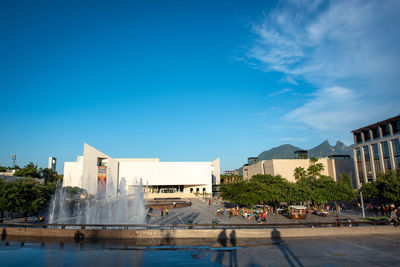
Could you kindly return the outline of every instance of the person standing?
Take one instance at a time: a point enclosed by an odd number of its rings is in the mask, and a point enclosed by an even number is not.
[[[165,211],[166,212],[166,216],[168,216],[168,208],[166,208]]]
[[[391,210],[390,221],[393,222],[394,226],[398,226],[399,222],[399,219],[397,215],[398,210],[395,208],[392,212]]]
[[[161,216],[163,216],[163,209],[161,207]]]

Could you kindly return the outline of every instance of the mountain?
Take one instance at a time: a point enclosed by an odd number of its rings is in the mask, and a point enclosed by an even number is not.
[[[303,150],[300,148],[289,144],[285,144],[278,147],[273,148],[269,150],[265,151],[258,155],[258,159],[259,161],[263,160],[276,159],[293,159],[295,158],[295,154],[294,152],[298,150]]]
[[[346,146],[343,142],[339,141],[336,142],[335,146],[331,146],[328,140],[325,140],[324,142],[317,146],[308,150],[308,158],[314,157],[318,158],[322,157],[326,157],[332,155],[349,155],[351,158],[353,155],[352,150],[352,146]],[[289,144],[285,144],[265,151],[258,155],[258,160],[281,159],[291,159],[296,158],[295,151],[298,150],[302,150],[304,149]]]

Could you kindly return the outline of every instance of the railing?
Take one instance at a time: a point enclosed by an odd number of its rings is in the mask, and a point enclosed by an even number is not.
[[[96,230],[129,229],[135,230],[142,229],[240,229],[278,228],[285,228],[330,227],[336,227],[349,226],[353,227],[373,225],[375,226],[382,225],[387,225],[391,223],[390,221],[358,221],[344,222],[338,221],[336,222],[303,222],[281,223],[253,224],[220,224],[216,223],[210,224],[185,224],[163,225],[137,224],[60,224],[43,224],[21,223],[0,223],[0,227],[34,228],[63,229],[98,229]]]

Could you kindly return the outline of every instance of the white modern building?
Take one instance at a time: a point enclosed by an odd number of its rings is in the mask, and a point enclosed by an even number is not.
[[[211,162],[162,162],[157,158],[112,158],[96,149],[85,143],[83,156],[78,156],[76,162],[64,162],[64,171],[63,186],[76,186],[86,189],[89,194],[95,195],[99,198],[106,197],[115,197],[121,188],[120,185],[125,185],[128,194],[133,193],[136,186],[141,179],[146,192],[163,194],[172,193],[205,193],[210,194],[220,181],[220,162],[219,158]]]

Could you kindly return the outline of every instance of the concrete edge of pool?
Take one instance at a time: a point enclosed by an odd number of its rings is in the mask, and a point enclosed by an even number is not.
[[[92,239],[202,239],[211,238],[215,239],[222,238],[234,235],[238,239],[252,239],[279,238],[310,237],[348,236],[379,234],[400,234],[400,228],[396,228],[390,225],[384,226],[343,227],[285,228],[242,229],[60,229],[28,228],[0,227],[3,239],[8,236],[35,237],[73,238]]]

